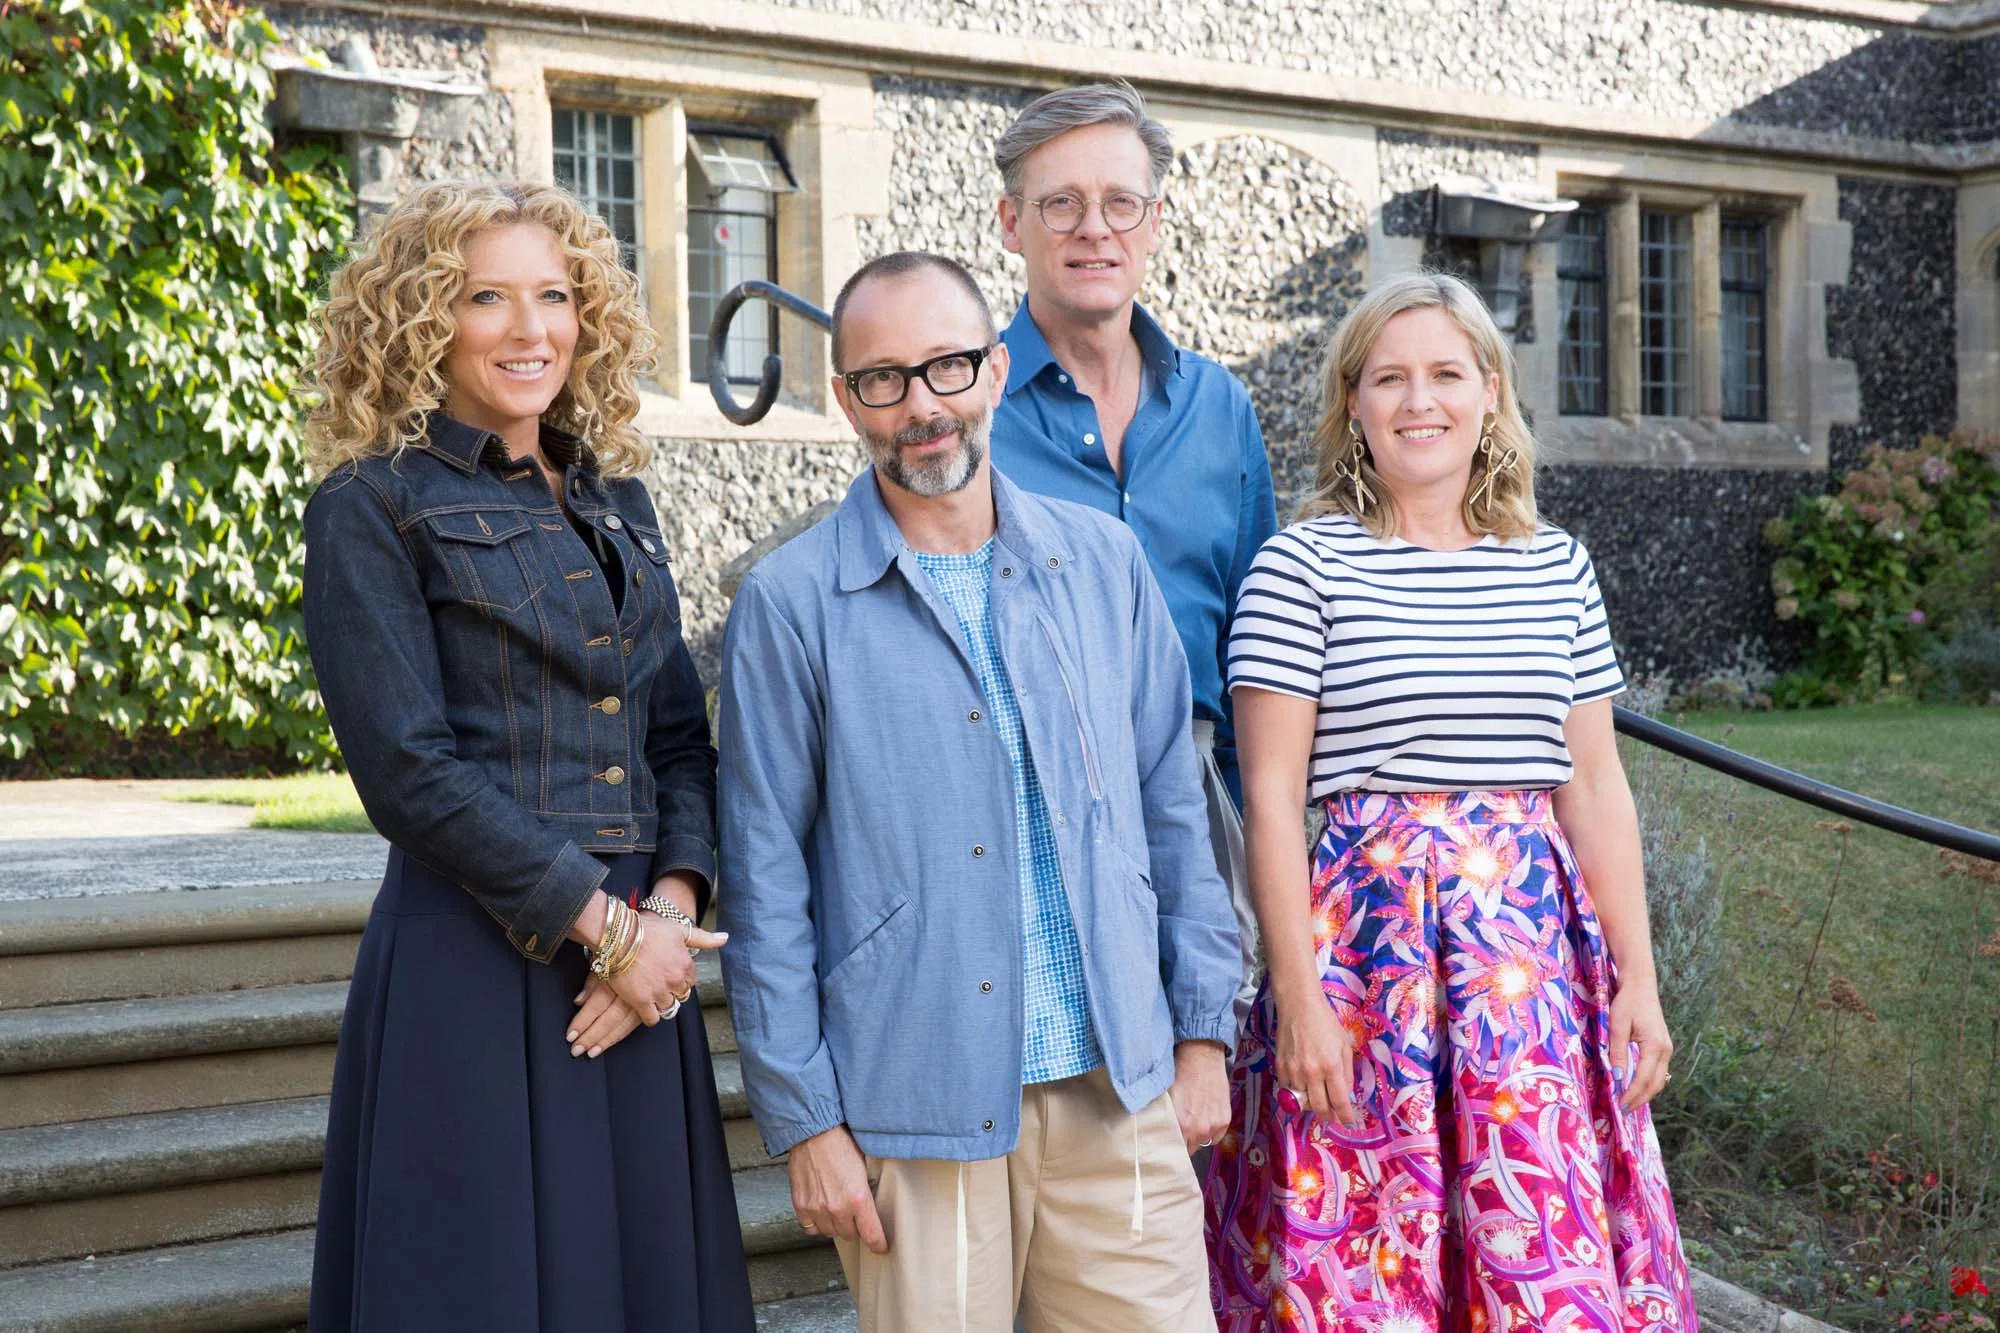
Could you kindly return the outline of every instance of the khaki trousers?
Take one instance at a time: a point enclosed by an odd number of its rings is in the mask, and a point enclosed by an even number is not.
[[[1020,1142],[1007,1157],[967,1163],[914,1159],[865,1159],[891,1249],[879,1257],[854,1240],[835,1242],[859,1315],[861,1333],[1014,1333],[1017,1313],[1023,1333],[1213,1333],[1200,1194],[1169,1098],[1164,1094],[1134,1116],[1124,1112],[1103,1069],[1073,1078],[1024,1088]]]

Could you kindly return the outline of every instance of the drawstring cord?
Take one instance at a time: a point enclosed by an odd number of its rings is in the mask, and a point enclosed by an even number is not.
[[[1139,1124],[1139,1118],[1136,1114],[1131,1117],[1133,1129],[1134,1159],[1134,1186],[1132,1215],[1130,1229],[1134,1237],[1143,1236],[1143,1218],[1144,1200],[1141,1167],[1142,1163]]]
[[[955,1267],[957,1310],[960,1333],[966,1333],[968,1316],[969,1254],[967,1207],[967,1182],[970,1163],[960,1162],[957,1176],[956,1239],[956,1254]]]

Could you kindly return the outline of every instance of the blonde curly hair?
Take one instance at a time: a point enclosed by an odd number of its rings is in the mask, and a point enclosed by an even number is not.
[[[1378,539],[1387,540],[1396,533],[1398,518],[1395,502],[1366,449],[1351,433],[1354,394],[1367,360],[1388,320],[1409,310],[1441,308],[1468,337],[1481,378],[1497,377],[1498,390],[1490,425],[1490,449],[1476,450],[1462,503],[1464,520],[1473,532],[1509,540],[1532,538],[1539,524],[1534,488],[1536,445],[1519,408],[1511,352],[1480,296],[1462,280],[1447,274],[1423,272],[1394,277],[1377,286],[1343,318],[1330,341],[1322,370],[1323,409],[1312,438],[1318,462],[1313,493],[1299,510],[1301,520],[1339,512],[1356,518]]]
[[[576,297],[579,332],[568,381],[543,415],[544,423],[583,439],[605,477],[631,477],[650,460],[643,438],[633,424],[640,408],[636,376],[651,369],[656,340],[638,298],[636,280],[620,261],[618,243],[606,223],[571,194],[555,186],[515,182],[446,181],[423,185],[395,205],[374,227],[361,247],[331,278],[311,388],[315,398],[306,425],[309,464],[320,477],[346,462],[395,453],[424,439],[427,415],[440,409],[448,388],[441,369],[457,331],[450,307],[465,281],[465,242],[477,232],[528,221],[553,232],[563,250]]]

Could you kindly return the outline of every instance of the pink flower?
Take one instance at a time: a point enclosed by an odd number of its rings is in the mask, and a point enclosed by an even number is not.
[[[1915,626],[1923,626],[1926,622],[1927,617],[1922,609],[1912,609],[1908,614],[1908,619],[1909,623]]]

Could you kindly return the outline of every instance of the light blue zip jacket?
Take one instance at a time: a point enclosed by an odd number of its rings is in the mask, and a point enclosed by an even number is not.
[[[835,515],[765,558],[738,590],[726,630],[719,711],[720,923],[732,939],[721,955],[752,1113],[772,1154],[845,1122],[864,1151],[880,1157],[976,1160],[1006,1155],[1018,1140],[1023,1042],[1023,944],[1011,769],[954,615],[907,549],[870,472],[860,475]],[[1121,1102],[1135,1112],[1171,1086],[1176,1041],[1199,1039],[1230,1045],[1240,962],[1231,902],[1213,861],[1190,723],[1190,677],[1174,624],[1133,533],[1096,510],[1023,492],[994,473],[998,527],[991,598],[996,642],[1018,698],[1032,761],[1046,797],[1086,976],[1092,1022]]]

